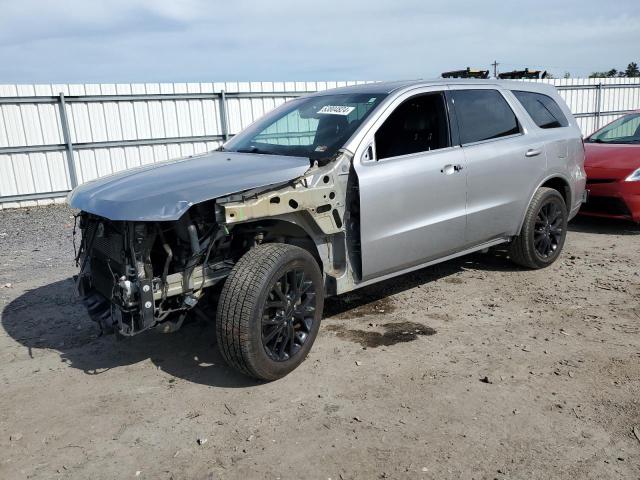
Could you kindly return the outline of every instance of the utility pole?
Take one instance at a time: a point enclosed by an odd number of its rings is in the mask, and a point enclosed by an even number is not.
[[[493,61],[495,62],[490,65],[493,66],[493,74],[494,78],[498,78],[497,75],[497,68],[499,64],[496,59]]]

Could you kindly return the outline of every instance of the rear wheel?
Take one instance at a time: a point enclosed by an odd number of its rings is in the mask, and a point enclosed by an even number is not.
[[[568,217],[566,204],[561,194],[555,189],[542,187],[535,193],[527,211],[520,234],[512,241],[509,252],[512,260],[519,265],[529,268],[536,269],[543,268],[553,263],[559,256],[566,238]]]
[[[306,250],[291,245],[274,243],[259,245],[248,252],[240,259],[227,279],[221,293],[216,320],[217,339],[221,352],[227,363],[245,374],[261,380],[275,380],[288,374],[304,360],[315,340],[321,321],[324,295],[322,275],[316,261]]]

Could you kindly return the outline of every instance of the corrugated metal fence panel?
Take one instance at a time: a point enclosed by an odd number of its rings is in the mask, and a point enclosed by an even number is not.
[[[43,192],[65,191],[70,188],[63,151],[55,152],[0,154],[0,202],[2,201],[1,196],[16,195]],[[58,113],[54,104],[37,104],[12,104],[0,105],[0,147],[13,147],[58,144],[62,142],[62,135]],[[51,96],[52,85],[0,85],[0,96]]]
[[[160,140],[166,138],[221,135],[220,115],[215,97],[179,100],[126,100],[126,95],[191,94],[213,93],[213,83],[174,84],[134,84],[68,85],[68,95],[75,96],[90,95],[94,96],[115,95],[125,96],[124,100],[99,102],[74,102],[66,104],[67,117],[69,122],[71,141],[77,143],[113,142],[133,140]],[[74,160],[80,183],[122,170],[177,157],[202,153],[218,146],[217,142],[194,142],[194,143],[101,147],[74,150]]]
[[[233,135],[270,110],[301,94],[364,82],[270,82],[94,84],[0,85],[0,97],[30,97],[21,102],[0,104],[0,148],[14,147],[9,153],[0,151],[0,207],[15,206],[18,200],[58,196],[72,188],[59,95],[67,97],[64,110],[68,124],[69,141],[73,144],[73,164],[79,183],[137,166],[208,151],[217,148],[225,134]],[[604,114],[640,108],[640,90],[638,79],[615,78],[611,79],[555,79],[538,81],[555,85],[577,118],[583,132],[587,134],[619,116]],[[220,91],[226,92],[226,124],[224,120]],[[46,151],[32,151],[41,146]],[[603,113],[598,117],[594,114],[598,110]],[[172,95],[168,99],[161,95]]]
[[[144,139],[160,139],[168,137],[194,136],[193,131],[204,131],[204,117],[202,111],[203,100],[185,101],[122,101],[67,103],[66,107],[72,143],[113,142]],[[73,151],[79,183],[118,171],[173,157],[174,152],[177,157],[183,153],[187,155],[195,153],[195,147],[192,143],[190,148],[186,144],[177,146],[177,152],[165,145],[121,146],[102,148],[92,148]],[[70,87],[70,95],[125,95],[155,93],[186,93],[184,86],[162,85],[92,85],[85,87],[79,85]],[[192,93],[201,93],[198,85],[197,91]],[[188,104],[194,102],[193,108]],[[199,151],[205,150],[200,146]],[[210,134],[215,135],[217,130]]]

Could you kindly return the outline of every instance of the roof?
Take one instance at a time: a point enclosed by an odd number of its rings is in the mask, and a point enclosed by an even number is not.
[[[341,87],[320,91],[313,95],[323,95],[327,92],[331,92],[331,94],[348,93],[356,93],[387,94],[402,88],[423,82],[422,80],[402,80],[396,81],[375,82]]]
[[[491,85],[511,90],[521,90],[546,92],[555,91],[555,87],[551,84],[534,82],[501,80],[493,79],[461,79],[441,78],[428,80],[419,79],[415,80],[389,81],[369,83],[337,88],[318,92],[312,95],[319,96],[329,94],[357,94],[361,93],[366,94],[389,94],[397,91],[406,89],[425,86],[452,85]]]

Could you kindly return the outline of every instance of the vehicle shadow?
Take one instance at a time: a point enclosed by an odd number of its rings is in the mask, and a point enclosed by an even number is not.
[[[100,336],[98,326],[89,319],[84,307],[76,297],[72,279],[65,279],[27,291],[7,304],[1,313],[1,323],[7,334],[27,348],[31,357],[37,349],[57,350],[63,362],[90,375],[99,375],[109,370],[149,360],[160,369],[173,376],[204,385],[229,388],[244,388],[261,383],[244,376],[227,366],[216,346],[214,322],[195,321],[184,325],[180,332],[166,334],[153,330],[134,337],[118,340],[114,335]],[[342,296],[326,299],[324,318],[344,320],[359,318],[367,306],[387,299],[391,295],[468,270],[518,270],[506,260],[494,255],[476,254],[440,264],[354,291]]]
[[[344,318],[354,318],[355,314],[368,305],[376,307],[384,307],[379,302],[385,301],[391,296],[444,278],[451,277],[468,270],[475,271],[526,271],[520,267],[514,264],[508,259],[507,251],[505,247],[492,249],[488,254],[478,253],[472,254],[428,267],[374,284],[337,297],[328,298],[325,302],[324,314],[325,318],[335,317],[339,319]],[[453,283],[464,283],[466,279],[462,275]]]
[[[90,375],[98,375],[112,369],[134,364],[149,359],[159,368],[171,375],[197,383],[221,387],[236,388],[251,386],[259,383],[237,373],[226,365],[215,345],[215,333],[212,323],[196,322],[185,325],[181,330],[173,334],[166,334],[153,330],[134,337],[119,340],[113,335],[99,336],[99,328],[89,318],[84,307],[74,293],[74,284],[70,278],[43,286],[26,292],[8,304],[2,312],[2,325],[8,334],[27,348],[31,356],[36,349],[50,349],[58,351],[62,361],[71,367],[79,369]]]
[[[629,221],[605,218],[595,217],[577,216],[568,224],[568,230],[574,232],[610,235],[612,234],[621,235],[640,235],[640,225]]]

